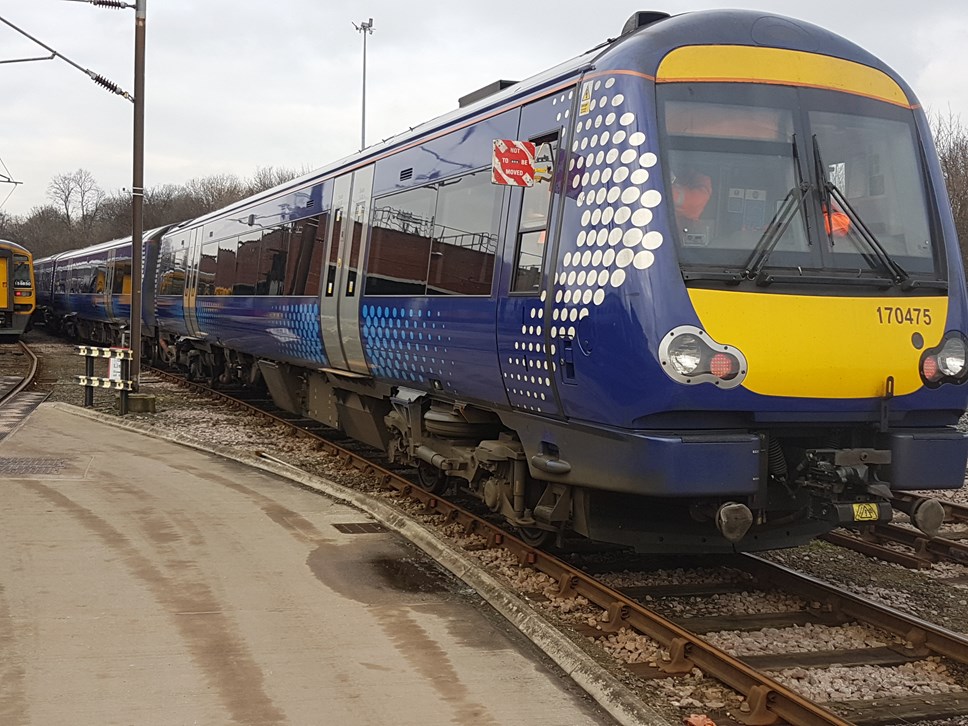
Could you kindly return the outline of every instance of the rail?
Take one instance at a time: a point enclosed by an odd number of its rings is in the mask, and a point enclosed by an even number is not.
[[[9,402],[16,398],[17,395],[33,383],[37,373],[39,364],[39,359],[26,343],[22,341],[18,341],[18,345],[31,362],[27,375],[16,385],[4,394],[0,399],[0,406],[4,406]]]

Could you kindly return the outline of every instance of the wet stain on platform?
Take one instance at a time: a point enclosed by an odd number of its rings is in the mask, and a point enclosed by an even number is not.
[[[357,541],[351,546],[334,545],[327,543],[319,544],[307,557],[306,564],[321,583],[341,595],[367,605],[399,604],[401,593],[410,595],[413,601],[420,602],[423,596],[443,595],[454,590],[448,577],[429,562],[421,562],[399,543],[387,538],[365,542]]]
[[[239,484],[226,477],[214,475],[210,472],[204,476],[211,482],[220,484],[243,495],[257,506],[274,522],[282,527],[296,538],[302,541],[311,543],[331,541],[316,526],[302,515],[283,506],[273,499],[248,487]]]
[[[366,563],[376,574],[382,578],[385,584],[401,592],[412,593],[442,593],[450,591],[452,587],[444,573],[428,562],[419,562],[410,558],[397,559],[385,558],[376,558]]]
[[[499,726],[497,722],[483,704],[474,701],[467,686],[463,683],[447,652],[441,646],[437,639],[432,636],[415,620],[410,612],[397,608],[374,610],[384,632],[398,652],[438,695],[441,703],[449,707],[453,715],[452,723],[461,724],[473,723],[479,726]]]
[[[39,483],[29,483],[25,486],[74,518],[105,545],[120,556],[131,575],[145,585],[162,608],[171,616],[176,629],[211,686],[216,692],[234,723],[260,725],[287,723],[286,717],[265,691],[262,671],[248,649],[246,641],[239,633],[230,615],[226,614],[218,597],[203,580],[186,574],[167,573],[152,561],[150,553],[142,553],[137,545],[105,519],[61,493]],[[166,526],[158,522],[149,527],[156,536],[155,546],[165,551],[172,542]]]

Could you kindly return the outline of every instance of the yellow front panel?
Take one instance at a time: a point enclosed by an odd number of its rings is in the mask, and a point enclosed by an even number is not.
[[[12,292],[9,285],[9,270],[8,266],[9,262],[7,258],[0,258],[0,308],[6,309],[12,307],[11,298]]]
[[[907,107],[911,105],[900,86],[892,79],[881,71],[849,61],[829,56],[775,48],[739,46],[686,46],[672,51],[662,60],[657,73],[657,82],[732,82],[767,83],[831,89],[872,98]]]
[[[696,289],[688,290],[703,329],[718,343],[737,347],[748,360],[748,375],[742,386],[763,395],[809,398],[863,398],[884,396],[886,377],[894,376],[896,395],[905,395],[920,388],[919,362],[922,351],[938,344],[943,336],[948,306],[947,297],[860,298],[807,296]],[[924,342],[921,349],[914,347],[913,334],[920,333]]]

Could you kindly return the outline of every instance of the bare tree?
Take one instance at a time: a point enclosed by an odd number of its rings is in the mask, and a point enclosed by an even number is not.
[[[78,169],[72,173],[57,175],[49,183],[47,193],[48,198],[62,213],[69,230],[78,233],[80,237],[87,239],[92,231],[98,217],[105,193],[99,186],[91,173],[84,169]]]
[[[957,231],[960,241],[963,258],[968,259],[968,132],[958,116],[949,111],[947,115],[933,114],[930,119],[933,134],[945,181]]]
[[[15,227],[15,218],[8,214],[0,210],[0,238],[5,239]]]
[[[188,194],[196,199],[208,212],[235,202],[245,197],[245,186],[235,174],[217,174],[210,176],[190,179],[186,184],[185,188]]]
[[[33,208],[26,219],[17,219],[10,232],[9,238],[25,246],[38,258],[76,247],[82,246],[66,227],[61,210],[52,205]]]
[[[288,168],[278,168],[271,166],[265,167],[258,167],[252,177],[246,181],[246,187],[245,191],[247,195],[256,194],[288,182],[304,173]]]
[[[87,170],[79,169],[72,173],[55,176],[47,187],[51,204],[35,208],[25,218],[0,214],[0,235],[25,245],[36,255],[41,256],[131,235],[132,210],[130,192],[121,189],[106,195]],[[258,168],[251,178],[242,179],[232,174],[221,174],[191,179],[183,185],[167,184],[145,189],[144,222],[145,230],[193,219],[308,173],[306,167],[299,171],[268,166]]]

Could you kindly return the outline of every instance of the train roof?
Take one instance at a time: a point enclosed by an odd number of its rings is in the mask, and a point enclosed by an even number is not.
[[[83,255],[85,256],[125,246],[131,244],[133,234],[128,236],[100,243],[86,247],[63,251],[58,253],[41,258],[35,261],[35,265]],[[162,234],[173,226],[175,226],[170,224],[143,231],[143,240],[147,240],[155,236]]]
[[[27,248],[20,244],[12,241],[0,239],[0,247],[7,247],[24,252],[25,253],[32,256],[32,254]]]

